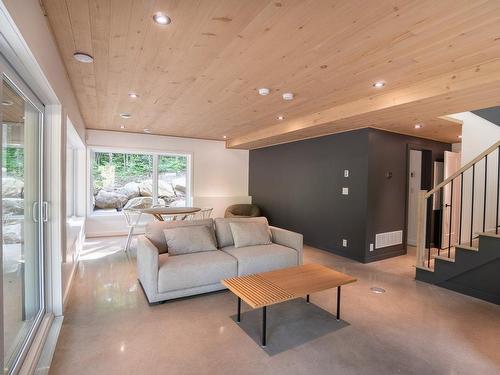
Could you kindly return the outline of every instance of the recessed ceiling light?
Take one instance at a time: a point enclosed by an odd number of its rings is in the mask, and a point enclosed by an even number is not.
[[[171,23],[171,19],[166,14],[161,12],[158,12],[153,15],[154,22],[160,25],[167,25]]]
[[[223,139],[227,139],[227,136],[225,135],[224,134]]]
[[[142,130],[146,133],[151,133],[152,131],[150,129],[146,128]]]
[[[423,127],[423,125],[419,123],[415,124],[414,127],[415,129],[419,129]]]
[[[270,91],[270,89],[266,88],[260,88],[259,87],[258,92],[261,96],[265,96],[269,95]]]
[[[123,129],[126,127],[123,125],[121,125],[120,128]]]
[[[294,99],[294,94],[290,92],[286,92],[288,93],[284,93],[282,96],[285,101],[289,101]]]
[[[1,104],[5,106],[9,106],[13,105],[13,102],[10,100],[2,100]]]
[[[138,94],[134,92],[129,92],[128,95],[130,98],[137,98],[138,96]]]
[[[121,113],[120,116],[121,117],[125,119],[128,119],[132,117],[133,116],[129,113]]]
[[[376,88],[381,88],[385,86],[385,82],[383,81],[378,81],[374,83],[373,84],[372,86]]]
[[[285,117],[282,115],[280,115],[276,117],[278,118],[276,119],[280,120],[284,120]]]
[[[95,60],[94,59],[91,55],[81,52],[75,52],[74,55],[73,55],[76,60],[83,63],[91,63]]]

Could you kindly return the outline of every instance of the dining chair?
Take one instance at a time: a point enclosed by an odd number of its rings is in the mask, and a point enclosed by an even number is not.
[[[127,208],[122,210],[126,220],[128,229],[128,234],[126,244],[124,250],[128,258],[129,256],[129,251],[134,229],[139,226],[139,224],[142,214],[140,210],[132,208]]]
[[[194,213],[189,216],[188,220],[201,220],[210,218],[212,214],[213,210],[213,208],[203,208],[199,211]]]

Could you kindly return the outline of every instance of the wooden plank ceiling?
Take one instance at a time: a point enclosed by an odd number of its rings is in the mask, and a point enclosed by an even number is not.
[[[87,128],[134,132],[142,132],[146,127],[156,134],[221,140],[226,135],[228,148],[253,148],[364,127],[372,127],[449,142],[456,142],[461,131],[459,124],[438,117],[457,112],[500,105],[500,0],[405,0],[399,1],[333,0],[176,0],[41,0],[69,73]],[[173,19],[171,25],[161,26],[153,23],[152,14],[162,10]],[[92,64],[83,64],[72,59],[75,50],[91,54],[95,59]],[[284,101],[280,95],[285,92],[294,92],[294,101]],[[271,88],[271,94],[264,97],[257,94],[259,87]],[[374,89],[371,84],[381,80],[387,82],[383,89]],[[133,118],[125,120],[118,115],[123,112],[130,112]],[[135,100],[128,97],[130,90],[140,95]],[[416,122],[424,125],[421,129],[415,129]],[[277,115],[283,115],[286,119],[279,121]]]

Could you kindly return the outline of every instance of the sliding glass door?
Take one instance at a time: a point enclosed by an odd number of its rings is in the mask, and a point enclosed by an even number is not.
[[[46,207],[42,203],[41,156],[43,108],[34,98],[30,100],[27,91],[19,88],[18,81],[7,73],[2,72],[1,108],[2,124],[0,135],[1,139],[1,157],[2,173],[0,178],[2,189],[2,203],[1,261],[2,270],[1,289],[2,341],[3,345],[2,362],[4,374],[14,373],[27,349],[44,311],[42,224]]]

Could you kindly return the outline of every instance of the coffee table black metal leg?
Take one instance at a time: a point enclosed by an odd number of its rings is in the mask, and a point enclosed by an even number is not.
[[[241,320],[241,298],[238,297],[238,301],[237,316],[237,322],[239,323]]]
[[[264,306],[262,310],[262,347],[266,347],[266,306]]]
[[[341,286],[338,286],[337,289],[337,320],[340,320],[340,309],[341,291]]]
[[[306,302],[309,303],[310,301],[310,297],[308,293],[306,296]]]

